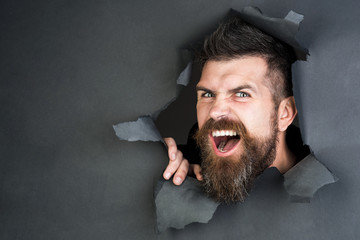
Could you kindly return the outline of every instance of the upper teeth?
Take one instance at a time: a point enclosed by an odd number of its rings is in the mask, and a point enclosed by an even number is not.
[[[216,130],[218,131],[213,131],[212,134],[213,137],[226,136],[235,136],[238,134],[235,131],[231,130]]]

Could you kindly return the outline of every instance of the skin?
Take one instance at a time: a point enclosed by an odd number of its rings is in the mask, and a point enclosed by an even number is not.
[[[267,73],[268,67],[266,62],[262,57],[244,56],[243,57],[225,61],[208,61],[204,66],[201,78],[196,87],[197,91],[197,117],[199,130],[209,118],[217,120],[225,118],[236,121],[241,120],[252,136],[263,137],[268,137],[271,133],[270,118],[275,107],[271,93],[265,81],[271,81]],[[275,161],[270,167],[275,167],[283,174],[295,164],[295,157],[286,145],[285,136],[287,127],[291,124],[297,113],[295,102],[293,97],[283,98],[279,105],[278,112],[278,119],[279,139]],[[187,174],[193,174],[200,182],[202,179],[200,165],[191,165],[183,156],[181,152],[177,149],[175,140],[171,138],[164,138],[168,147],[169,163],[163,175],[165,179],[169,179],[174,174],[173,182],[179,186],[185,179]],[[239,144],[233,154],[239,154],[242,150]]]

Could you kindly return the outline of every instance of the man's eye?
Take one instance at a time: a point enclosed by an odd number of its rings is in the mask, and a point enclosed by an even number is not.
[[[248,94],[244,92],[240,92],[236,93],[236,96],[239,97],[244,98],[245,97],[249,97],[249,94]]]
[[[215,96],[213,95],[215,94],[208,92],[205,93],[204,92],[202,96],[206,98],[210,98]]]

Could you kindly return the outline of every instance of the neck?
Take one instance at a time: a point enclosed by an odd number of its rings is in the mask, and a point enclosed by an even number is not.
[[[272,165],[268,166],[271,167],[276,167],[279,171],[279,172],[283,174],[285,173],[296,164],[296,156],[291,152],[286,143],[285,134],[287,133],[283,132],[282,131],[279,135],[279,140],[277,148],[276,157]]]

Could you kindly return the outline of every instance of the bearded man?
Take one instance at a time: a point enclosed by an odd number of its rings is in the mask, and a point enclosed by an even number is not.
[[[246,23],[238,17],[232,17],[218,28],[205,42],[199,58],[202,68],[201,78],[196,87],[197,95],[197,116],[198,124],[191,131],[187,146],[183,147],[177,146],[173,138],[165,138],[168,147],[169,163],[163,174],[164,178],[168,180],[173,176],[173,182],[179,186],[184,180],[187,174],[193,174],[202,183],[205,192],[219,202],[229,203],[233,202],[244,201],[256,177],[269,167],[276,167],[283,175],[309,152],[308,148],[304,149],[299,132],[291,125],[297,113],[295,102],[292,91],[291,68],[292,63],[296,61],[294,51],[291,47],[277,39]],[[297,136],[294,144],[289,142],[288,132],[295,132]]]

